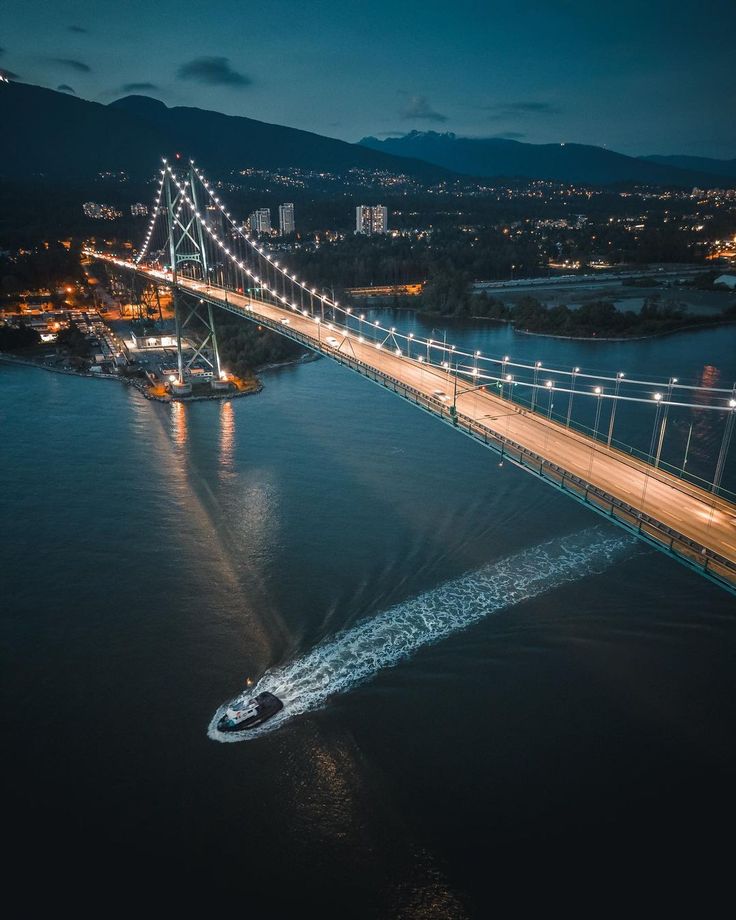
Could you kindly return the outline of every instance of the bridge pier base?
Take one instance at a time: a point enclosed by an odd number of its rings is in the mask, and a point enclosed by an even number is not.
[[[191,395],[192,391],[192,387],[191,383],[175,381],[170,384],[172,396],[177,397],[183,397]]]

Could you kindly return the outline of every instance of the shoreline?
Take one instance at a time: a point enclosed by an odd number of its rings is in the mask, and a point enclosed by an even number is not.
[[[514,328],[514,332],[526,335],[544,337],[562,340],[586,342],[619,342],[640,341],[657,338],[682,332],[713,328],[736,324],[736,318],[725,318],[718,320],[700,323],[693,323],[676,328],[642,335],[638,335],[611,337],[560,335],[552,333],[530,331]]]
[[[399,309],[413,310],[418,317],[427,320],[441,320],[461,323],[476,322],[505,324],[512,327],[514,332],[519,334],[571,341],[588,342],[616,342],[639,341],[656,338],[688,331],[692,331],[736,324],[736,317],[723,317],[703,322],[689,323],[679,327],[641,335],[615,336],[591,336],[561,335],[549,332],[539,332],[517,328],[512,320],[481,316],[460,317],[452,315],[423,311],[410,307],[390,308]]]
[[[238,398],[257,394],[263,390],[263,383],[256,377],[254,387],[245,390],[238,390],[204,395],[179,397],[167,396],[163,397],[152,394],[148,386],[139,379],[127,378],[112,374],[84,372],[57,367],[48,366],[34,360],[0,352],[0,361],[38,369],[54,373],[80,378],[115,381],[125,386],[134,388],[143,398],[161,403],[205,401]]]
[[[0,362],[4,361],[10,363],[79,378],[115,381],[124,385],[135,389],[146,399],[163,403],[204,401],[237,398],[259,394],[264,388],[263,382],[256,376],[254,387],[244,390],[239,390],[195,396],[174,397],[168,395],[164,397],[151,393],[149,385],[138,378],[130,378],[108,373],[95,373],[45,365],[39,361],[0,351]],[[318,360],[322,356],[314,352],[308,351],[296,358],[260,366],[255,369],[255,375]]]

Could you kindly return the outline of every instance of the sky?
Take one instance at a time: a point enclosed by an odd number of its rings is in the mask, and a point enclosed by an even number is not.
[[[619,0],[615,3],[574,0],[453,0],[449,2],[401,0],[133,0],[0,0],[0,69],[15,78],[104,103],[132,92],[153,96],[170,105],[196,106],[308,130],[354,142],[369,134],[380,137],[416,130],[452,131],[462,136],[511,138],[534,143],[575,142],[600,145],[632,155],[679,154],[736,158],[735,0]]]

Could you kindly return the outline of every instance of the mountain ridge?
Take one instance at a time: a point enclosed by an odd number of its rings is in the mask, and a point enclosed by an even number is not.
[[[462,174],[489,178],[503,176],[531,179],[543,179],[601,185],[628,182],[686,187],[701,185],[708,187],[733,184],[728,173],[722,175],[698,169],[686,169],[672,163],[660,162],[661,158],[632,157],[596,146],[572,143],[550,144],[532,144],[505,138],[466,138],[450,132],[414,131],[400,137],[388,137],[382,140],[369,136],[358,143],[371,149],[423,159]]]
[[[421,179],[436,180],[449,175],[446,169],[421,161],[415,161],[302,130],[191,107],[170,107],[149,96],[127,96],[106,105],[30,84],[13,82],[0,84],[0,122],[5,128],[4,144],[0,145],[0,175],[10,178],[22,178],[42,174],[52,178],[86,178],[102,172],[124,171],[132,178],[149,178],[156,169],[160,156],[177,153],[197,159],[214,174],[250,167],[267,169],[294,167],[310,170],[339,172],[357,168],[403,172]]]

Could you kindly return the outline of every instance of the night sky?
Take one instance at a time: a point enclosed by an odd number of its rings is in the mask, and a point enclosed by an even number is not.
[[[198,3],[181,0],[4,0],[0,8],[0,68],[20,79],[105,103],[132,92],[155,96],[170,105],[192,105],[306,129],[347,140],[419,130],[451,131],[468,136],[499,136],[534,142],[581,142],[601,145],[630,154],[673,153],[736,158],[736,4],[735,0],[586,2],[560,0],[417,2],[413,0],[269,0],[202,0]]]

